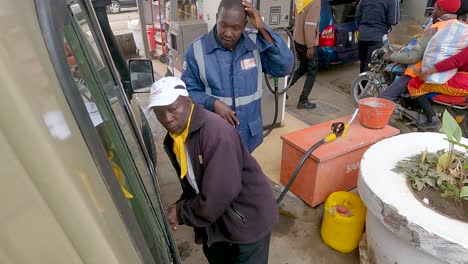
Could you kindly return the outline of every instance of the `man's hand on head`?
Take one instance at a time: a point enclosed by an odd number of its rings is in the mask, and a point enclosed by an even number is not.
[[[236,116],[234,111],[228,106],[223,102],[219,100],[215,100],[213,107],[215,113],[217,113],[219,115],[228,122],[231,126],[236,127],[234,126],[239,125],[239,120]]]
[[[255,8],[253,4],[252,5],[249,1],[243,0],[242,1],[242,3],[245,8],[247,15],[250,19],[252,25],[258,30],[260,30],[264,28],[264,24],[261,16],[259,11]]]

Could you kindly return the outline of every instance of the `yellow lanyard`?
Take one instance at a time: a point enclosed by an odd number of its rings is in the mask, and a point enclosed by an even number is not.
[[[190,114],[188,118],[187,125],[183,132],[181,134],[177,134],[169,133],[169,134],[174,141],[174,143],[173,150],[180,163],[180,167],[181,171],[180,178],[183,179],[187,173],[188,170],[187,165],[187,159],[185,149],[185,144],[184,144],[188,135],[191,119],[194,107],[194,104],[192,104]]]

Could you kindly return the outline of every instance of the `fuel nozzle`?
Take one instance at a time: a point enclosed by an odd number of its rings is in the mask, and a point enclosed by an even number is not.
[[[351,123],[353,122],[357,115],[359,111],[359,109],[356,109],[351,117],[347,123],[341,122],[333,123],[331,127],[332,133],[325,137],[325,142],[330,142],[334,140],[338,137],[340,137],[344,138]]]

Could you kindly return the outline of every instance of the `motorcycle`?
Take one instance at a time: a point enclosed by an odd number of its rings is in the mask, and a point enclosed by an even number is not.
[[[357,105],[359,100],[368,97],[380,97],[383,91],[394,81],[398,78],[403,75],[406,65],[391,63],[385,53],[392,49],[388,44],[388,40],[384,35],[384,47],[376,50],[372,53],[370,66],[370,71],[362,73],[353,81],[351,94],[354,101]],[[438,132],[439,128],[435,128],[423,130],[419,128],[419,124],[425,123],[427,118],[422,112],[418,104],[406,93],[401,95],[389,124],[399,129],[403,133],[422,131],[433,131]],[[447,110],[457,121],[461,127],[463,136],[468,136],[468,98],[462,97],[456,97],[435,93],[431,93],[426,95],[430,99],[434,111],[438,117],[442,119],[443,112]],[[408,45],[402,49],[410,49],[417,43],[414,37]]]
[[[387,36],[385,34],[384,39],[384,47],[376,50],[372,53],[369,65],[370,70],[359,74],[359,76],[353,81],[351,91],[352,98],[356,105],[358,105],[359,100],[368,97],[380,97],[381,93],[394,81],[401,76],[402,76],[406,68],[406,65],[395,63],[391,63],[385,55],[387,50],[394,50],[388,44]],[[416,40],[412,39],[410,43],[404,49],[410,48],[415,45]]]

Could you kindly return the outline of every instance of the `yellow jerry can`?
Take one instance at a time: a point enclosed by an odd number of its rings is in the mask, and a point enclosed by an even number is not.
[[[325,203],[321,231],[323,242],[332,248],[343,253],[348,253],[357,248],[364,228],[366,213],[366,207],[358,195],[349,192],[339,191],[331,194],[327,199]]]

